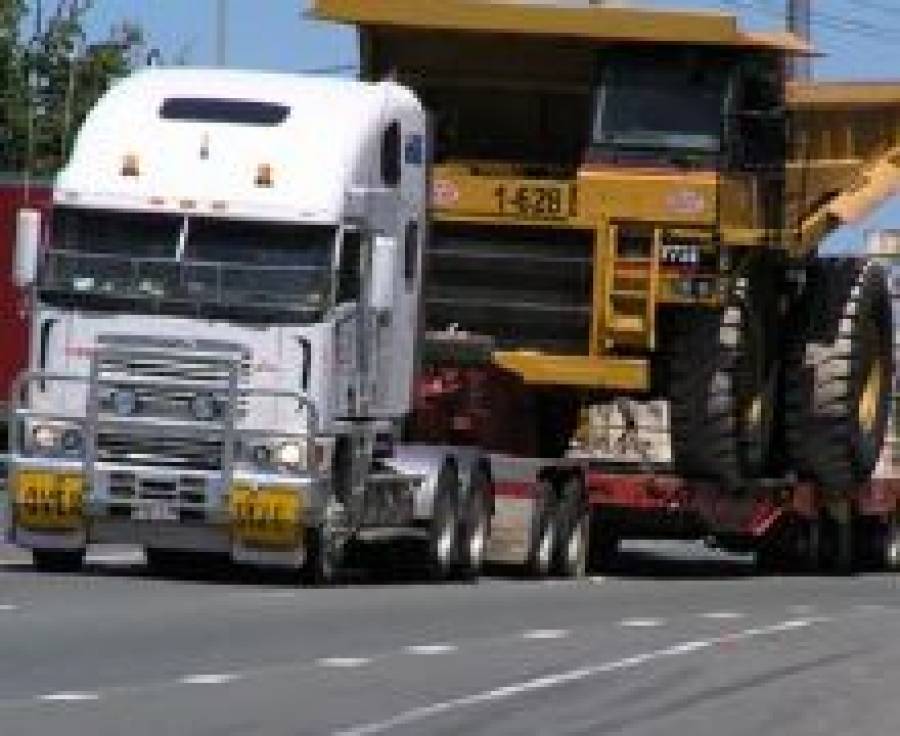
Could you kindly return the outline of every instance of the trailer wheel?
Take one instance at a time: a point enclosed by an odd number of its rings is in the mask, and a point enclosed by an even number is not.
[[[580,578],[586,574],[588,549],[588,517],[583,486],[578,477],[573,477],[566,481],[562,493],[562,498],[557,509],[557,547],[555,551],[554,572],[563,577],[572,578]]]
[[[752,291],[747,279],[733,291],[731,301],[723,310],[681,309],[668,315],[663,334],[668,362],[667,393],[671,403],[673,460],[678,472],[686,477],[711,479],[732,491],[741,489],[748,480],[765,474],[770,458],[778,383],[777,363],[773,358],[767,326],[770,307]]]
[[[79,572],[83,566],[87,550],[82,549],[74,550],[44,549],[33,549],[32,554],[34,567],[40,572],[53,573],[72,573]]]
[[[556,553],[557,523],[557,507],[553,489],[550,483],[544,481],[539,484],[540,488],[538,496],[535,500],[535,508],[532,526],[530,547],[525,569],[531,576],[542,578],[551,574]]]
[[[829,490],[846,491],[870,477],[878,461],[886,432],[893,370],[892,309],[885,271],[877,264],[851,259],[822,259],[808,267],[806,292],[797,307],[786,359],[785,382],[785,424],[788,455],[798,473]]]
[[[445,580],[451,577],[459,557],[459,485],[457,469],[454,463],[446,462],[441,470],[438,479],[429,539],[429,561],[432,577],[438,580]]]
[[[476,580],[482,573],[490,526],[490,479],[486,469],[480,466],[473,473],[466,517],[462,525],[461,558],[461,569],[464,579]]]

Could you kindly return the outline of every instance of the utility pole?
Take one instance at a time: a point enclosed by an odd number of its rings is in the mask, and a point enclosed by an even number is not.
[[[788,30],[809,43],[812,39],[811,0],[787,0],[786,13]],[[798,56],[791,61],[791,77],[800,80],[808,80],[812,78],[812,62],[810,56]]]
[[[228,59],[228,49],[229,11],[228,0],[216,0],[216,39],[215,60],[216,66],[223,67],[227,65]]]

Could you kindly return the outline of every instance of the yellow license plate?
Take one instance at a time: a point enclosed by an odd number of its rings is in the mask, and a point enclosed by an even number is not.
[[[496,213],[501,216],[532,220],[561,220],[576,216],[575,200],[570,187],[554,185],[529,185],[501,184],[496,187],[494,193]]]
[[[45,471],[19,471],[13,477],[13,489],[16,521],[22,527],[34,529],[78,529],[83,523],[84,478],[79,474],[54,473]]]
[[[230,512],[233,531],[238,540],[244,544],[264,546],[295,547],[300,543],[302,534],[301,518],[302,504],[299,494],[290,490],[269,490],[235,489],[230,496]]]

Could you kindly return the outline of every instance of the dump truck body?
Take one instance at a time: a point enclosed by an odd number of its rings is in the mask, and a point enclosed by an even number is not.
[[[734,16],[724,14],[521,3],[318,0],[317,14],[358,26],[363,77],[399,79],[418,91],[434,116],[433,235],[426,263],[425,324],[432,332],[455,330],[491,338],[490,360],[539,393],[556,392],[562,413],[575,395],[583,404],[620,394],[661,398],[671,402],[673,462],[679,474],[712,480],[735,492],[761,478],[796,470],[822,483],[843,461],[844,475],[861,481],[872,471],[886,416],[890,326],[883,272],[852,261],[817,263],[816,251],[823,238],[891,194],[899,177],[894,162],[900,135],[899,85],[790,84],[786,74],[792,57],[813,50],[791,34],[754,34],[741,31]],[[865,315],[851,326],[853,347],[870,374],[848,376],[836,389],[850,436],[862,439],[826,468],[815,459],[828,440],[805,441],[821,412],[810,387],[823,376],[807,381],[801,355],[818,331],[834,335],[837,324],[817,324],[816,314],[839,312]],[[789,445],[785,458],[775,450],[780,441]],[[781,374],[792,377],[782,392]]]

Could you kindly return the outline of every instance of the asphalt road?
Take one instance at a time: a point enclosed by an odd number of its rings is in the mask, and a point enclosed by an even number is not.
[[[325,590],[299,589],[284,580],[219,575],[179,580],[150,578],[128,549],[94,554],[86,572],[73,576],[38,575],[29,569],[26,557],[5,546],[0,551],[0,736],[166,736],[216,736],[330,734],[606,734],[649,735],[893,734],[900,721],[900,578],[875,575],[850,578],[755,578],[745,563],[699,556],[695,548],[657,547],[627,554],[622,572],[576,583],[490,578],[474,586],[376,582]],[[673,562],[671,553],[688,554],[687,561]]]

